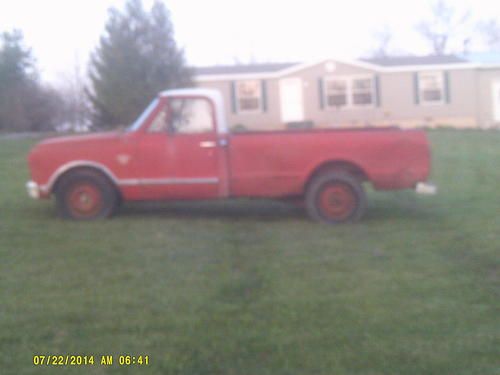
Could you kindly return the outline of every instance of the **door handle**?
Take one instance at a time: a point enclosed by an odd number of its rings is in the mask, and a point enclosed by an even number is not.
[[[203,142],[199,142],[201,143],[199,144],[201,148],[212,148],[216,147],[216,143],[213,141],[201,141]]]

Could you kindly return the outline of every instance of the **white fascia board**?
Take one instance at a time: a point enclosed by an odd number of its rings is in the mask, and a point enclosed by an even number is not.
[[[454,64],[446,64],[424,65],[401,66],[399,67],[383,67],[380,71],[385,73],[408,72],[430,71],[452,70],[477,69],[480,65],[473,63],[458,63]]]
[[[287,75],[318,65],[326,63],[332,61],[330,62],[338,63],[346,65],[350,65],[361,68],[374,71],[381,71],[382,67],[374,64],[356,60],[348,60],[336,58],[329,58],[327,59],[323,59],[319,61],[309,62],[296,65],[285,69],[278,72],[280,77]]]
[[[488,63],[486,64],[481,64],[479,67],[480,70],[487,70],[496,69],[500,69],[500,64],[498,63]]]
[[[367,63],[354,60],[346,60],[334,58],[324,59],[317,61],[302,63],[274,72],[252,73],[221,74],[219,75],[199,75],[194,77],[195,81],[205,82],[214,81],[240,80],[261,79],[267,79],[278,78],[301,71],[314,66],[331,61],[343,64],[356,66],[362,68],[375,71],[382,71],[381,67],[370,63]]]
[[[280,76],[274,72],[272,73],[238,73],[234,74],[206,75],[199,75],[194,77],[195,82],[196,81],[204,82],[217,81],[240,80],[249,80],[258,79],[256,80],[271,78],[276,78]]]
[[[239,80],[264,79],[280,78],[329,61],[350,65],[376,72],[386,73],[409,72],[414,72],[436,70],[453,70],[476,69],[486,67],[491,68],[500,67],[498,64],[490,65],[471,63],[442,64],[428,65],[415,65],[391,67],[385,67],[373,64],[355,60],[332,59],[334,58],[319,61],[304,63],[293,66],[276,72],[258,73],[242,73],[232,74],[210,75],[201,75],[195,76],[194,80],[200,82]]]
[[[214,95],[218,97],[218,94],[214,94],[214,90],[210,89],[202,88],[190,87],[192,88],[184,88],[168,90],[159,93],[158,95],[161,97],[168,97],[173,96],[177,97],[181,96],[204,96],[208,97],[212,99]]]

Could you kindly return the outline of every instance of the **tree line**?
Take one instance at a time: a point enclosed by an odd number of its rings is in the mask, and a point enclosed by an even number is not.
[[[128,0],[123,9],[111,8],[100,41],[91,55],[87,73],[82,73],[79,66],[66,80],[66,86],[57,90],[41,81],[31,49],[25,45],[22,33],[18,30],[0,33],[0,132],[29,131],[45,131],[66,125],[66,130],[91,126],[95,128],[107,128],[131,123],[158,92],[169,88],[186,87],[192,85],[192,71],[187,65],[183,51],[176,43],[169,11],[161,0],[156,0],[150,9],[146,9],[141,0]],[[469,12],[461,14],[444,0],[435,0],[431,8],[431,16],[418,24],[415,28],[428,43],[431,54],[442,55],[451,52],[463,52],[453,50],[451,42],[458,38],[463,38],[462,44],[464,51],[471,38],[460,31],[471,21]],[[500,23],[494,19],[478,22],[475,28],[491,48],[500,50]],[[391,47],[392,33],[387,26],[374,34],[376,45],[371,55],[381,57],[395,54]]]
[[[471,45],[479,41],[492,50],[500,51],[500,23],[496,18],[486,19],[474,19],[470,10],[461,11],[455,7],[447,0],[434,0],[430,5],[428,15],[414,26],[415,30],[428,45],[429,54],[438,56],[449,54],[456,54],[467,55],[470,51]],[[372,57],[385,57],[397,54],[405,53],[405,51],[397,50],[394,45],[394,34],[388,25],[384,25],[373,33],[373,37],[375,46],[368,54]]]
[[[0,132],[29,131],[40,131],[51,130],[65,124],[72,128],[91,126],[95,128],[108,128],[131,123],[159,91],[166,89],[191,86],[192,73],[186,62],[183,50],[177,46],[169,11],[161,0],[155,1],[149,10],[145,8],[141,0],[128,0],[123,9],[110,8],[108,19],[98,45],[91,55],[87,74],[82,74],[79,67],[75,67],[75,71],[67,77],[64,88],[57,90],[41,82],[32,51],[25,45],[22,34],[18,29],[0,34]]]
[[[62,99],[55,90],[40,83],[33,56],[30,49],[24,46],[22,33],[17,30],[10,32],[5,32],[0,35],[1,48],[0,53],[0,131],[38,131],[50,129],[57,123],[60,112]]]

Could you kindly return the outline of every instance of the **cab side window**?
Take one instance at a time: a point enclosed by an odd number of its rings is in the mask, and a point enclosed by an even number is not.
[[[172,99],[169,101],[171,118],[170,125],[170,132],[182,134],[191,134],[208,133],[213,132],[213,116],[211,104],[206,99],[190,98],[185,99]]]
[[[164,107],[165,108],[161,109],[151,123],[149,127],[148,132],[153,133],[164,133],[166,132],[168,128],[167,115],[167,109]]]

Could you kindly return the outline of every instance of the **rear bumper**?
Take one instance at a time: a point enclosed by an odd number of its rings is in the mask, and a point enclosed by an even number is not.
[[[415,188],[416,193],[422,195],[433,195],[437,194],[438,189],[436,185],[428,182],[418,182]]]

